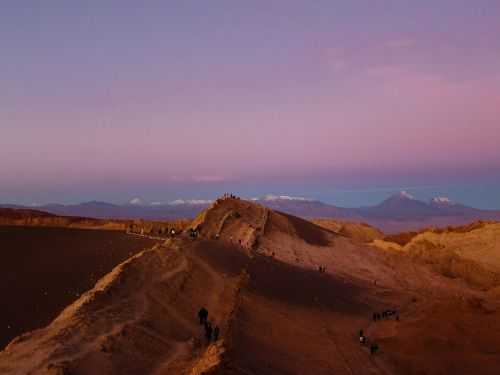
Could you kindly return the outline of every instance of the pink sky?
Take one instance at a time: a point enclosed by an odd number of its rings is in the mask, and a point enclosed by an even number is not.
[[[391,12],[367,8],[364,2],[318,2],[315,6],[289,2],[256,2],[254,6],[238,7],[223,1],[208,8],[193,5],[141,7],[131,2],[109,7],[93,3],[82,9],[66,6],[51,8],[34,3],[21,9],[12,2],[0,18],[5,57],[0,64],[0,133],[1,200],[24,199],[11,193],[19,186],[48,189],[79,184],[110,190],[113,180],[148,186],[188,181],[198,184],[258,178],[331,176],[333,180],[354,172],[361,176],[437,173],[445,175],[500,174],[500,44],[499,7],[490,2],[467,3],[444,0],[409,6],[391,4]]]

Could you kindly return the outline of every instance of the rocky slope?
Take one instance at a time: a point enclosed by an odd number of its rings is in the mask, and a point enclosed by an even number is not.
[[[395,236],[386,237],[385,240],[375,240],[374,244],[379,247],[407,253],[411,257],[429,264],[440,273],[451,278],[460,278],[474,286],[482,288],[492,288],[500,286],[500,223],[490,222],[477,222],[470,225],[459,227],[451,227],[444,229],[431,229],[420,232],[405,233]]]

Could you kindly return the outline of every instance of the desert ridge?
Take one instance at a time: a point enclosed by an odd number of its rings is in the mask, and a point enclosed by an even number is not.
[[[210,205],[180,233],[151,248],[138,253],[119,265],[66,309],[47,327],[24,334],[13,341],[0,354],[0,372],[8,374],[34,373],[47,374],[274,374],[279,373],[302,374],[443,374],[494,374],[500,363],[500,355],[493,350],[500,345],[500,314],[495,285],[476,286],[457,274],[451,275],[409,251],[397,251],[376,245],[380,234],[372,229],[361,236],[359,227],[321,227],[307,221],[234,196],[225,196]],[[211,325],[221,328],[218,341],[209,340],[197,316],[202,307],[206,308]],[[495,249],[487,244],[497,241],[493,234],[484,238],[482,257]]]

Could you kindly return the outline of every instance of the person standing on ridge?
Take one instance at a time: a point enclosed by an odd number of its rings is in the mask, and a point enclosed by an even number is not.
[[[199,311],[198,314],[200,325],[205,323],[206,324],[208,316],[208,311],[206,308],[202,307]]]
[[[205,335],[208,342],[210,342],[212,337],[213,329],[211,323],[207,321],[206,323],[205,321]]]

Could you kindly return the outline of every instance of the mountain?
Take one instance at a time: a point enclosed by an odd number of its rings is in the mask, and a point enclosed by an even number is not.
[[[453,225],[462,225],[478,220],[500,220],[500,210],[482,210],[455,203],[446,197],[436,197],[427,202],[417,200],[405,190],[389,197],[378,205],[355,208],[346,208],[303,197],[295,197],[287,195],[267,195],[249,200],[275,210],[306,218],[325,218],[356,222],[364,222],[380,229],[385,232],[392,233],[413,230],[418,230],[429,226],[438,227]],[[194,218],[199,212],[213,204],[213,200],[193,199],[180,199],[167,203],[156,202],[148,203],[140,197],[134,197],[127,204],[119,205],[104,202],[94,201],[73,205],[50,204],[36,207],[40,210],[59,215],[92,217],[97,218],[167,220],[182,218]],[[10,205],[17,208],[30,208],[28,207]]]
[[[369,207],[363,207],[359,209],[360,214],[365,218],[376,218],[402,220],[422,218],[441,214],[440,213],[438,208],[430,205],[425,202],[417,200],[405,191],[403,191],[390,197],[382,202],[378,205]]]
[[[15,338],[0,353],[0,373],[6,375],[29,374],[59,375],[130,374],[210,374],[214,375],[279,374],[370,374],[375,375],[418,374],[494,375],[498,372],[500,337],[500,263],[498,257],[499,227],[476,228],[467,233],[431,234],[402,250],[379,248],[353,240],[349,235],[320,227],[304,219],[272,210],[254,202],[224,197],[198,215],[186,231],[142,251],[134,251],[129,258],[100,279],[93,288],[80,295],[49,324]],[[220,328],[216,341],[198,317],[202,307],[206,308],[211,326]],[[48,251],[35,260],[36,271],[31,278],[45,277],[42,260],[49,256]],[[60,255],[59,264],[65,264],[64,256],[72,256],[70,248]],[[61,266],[60,280],[68,279],[68,271]],[[57,297],[54,288],[42,300]],[[8,288],[19,288],[18,283],[10,282]],[[370,352],[375,342],[380,350]],[[29,290],[20,294],[28,300]],[[96,267],[103,262],[97,258]]]
[[[285,212],[294,215],[302,217],[315,218],[323,217],[326,218],[346,218],[355,219],[360,217],[355,209],[338,207],[333,205],[324,203],[320,201],[301,198],[294,198],[286,196],[275,196],[271,199],[267,196],[260,198],[254,198],[253,201],[272,209]]]
[[[120,205],[97,201],[93,201],[76,204],[67,205],[57,204],[50,204],[39,206],[36,209],[58,215],[69,216],[89,217],[107,219],[136,219],[159,220],[169,220],[181,218],[193,218],[203,209],[208,207],[208,201],[191,201],[173,202],[168,204],[158,203],[153,203],[149,204],[145,201],[139,198],[134,198],[125,204]],[[15,206],[12,208],[29,208],[24,206]],[[9,205],[1,205],[1,207],[6,207]]]
[[[139,197],[133,197],[133,198],[129,200],[128,205],[133,206],[146,206],[147,204],[147,202],[141,198]]]

